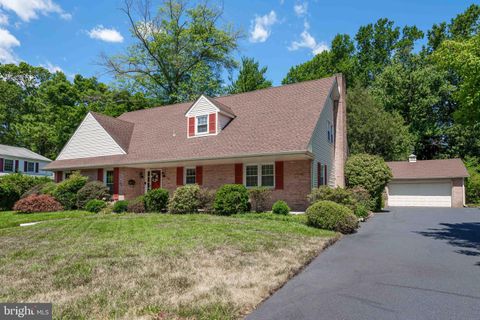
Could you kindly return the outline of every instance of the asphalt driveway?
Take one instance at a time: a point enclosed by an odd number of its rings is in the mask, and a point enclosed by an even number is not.
[[[358,233],[345,237],[319,256],[301,273],[290,281],[286,285],[258,307],[247,319],[316,319],[369,319],[432,319],[436,320],[447,319],[480,319],[480,209],[396,208],[387,212],[378,214],[368,222],[363,224]]]

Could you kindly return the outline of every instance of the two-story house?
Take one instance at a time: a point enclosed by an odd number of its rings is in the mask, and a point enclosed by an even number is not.
[[[11,146],[0,144],[0,176],[17,172],[34,176],[46,176],[51,177],[53,173],[44,170],[44,167],[52,161],[45,157],[25,148]]]
[[[165,188],[172,192],[179,186],[194,183],[214,190],[225,184],[244,184],[248,188],[262,186],[272,189],[271,203],[282,198],[295,210],[304,210],[308,205],[306,197],[313,187],[321,185],[344,186],[344,164],[347,154],[345,82],[342,74],[327,78],[214,98],[202,95],[195,101],[130,112],[115,118],[91,112],[84,119],[55,161],[45,168],[54,171],[57,183],[65,178],[76,169],[93,180],[102,181],[109,187],[115,199],[132,199],[154,188]]]

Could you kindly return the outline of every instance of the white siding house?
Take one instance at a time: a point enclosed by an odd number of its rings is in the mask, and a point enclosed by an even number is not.
[[[34,176],[43,176],[52,177],[53,175],[51,172],[43,170],[46,165],[51,162],[51,160],[25,148],[5,145],[0,145],[0,176],[13,173],[21,173]]]

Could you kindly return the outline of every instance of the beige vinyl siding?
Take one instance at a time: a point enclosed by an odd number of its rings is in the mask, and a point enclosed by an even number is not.
[[[56,160],[84,158],[102,156],[116,155],[125,154],[125,152],[96,120],[93,116],[89,113],[77,129]]]
[[[317,163],[319,162],[323,165],[327,164],[328,185],[334,187],[334,143],[329,143],[327,134],[328,126],[328,121],[333,122],[333,99],[329,97],[326,102],[318,121],[310,141],[309,150],[314,154],[314,158],[312,166],[312,187],[317,187],[317,179],[318,175],[317,168]]]
[[[195,103],[185,116],[190,117],[194,117],[202,115],[206,115],[211,113],[215,113],[219,111],[218,108],[209,101],[203,96],[201,96]]]

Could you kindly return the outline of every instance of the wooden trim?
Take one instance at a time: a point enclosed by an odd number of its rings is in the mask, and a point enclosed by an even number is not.
[[[284,188],[284,161],[277,161],[276,160],[274,169],[275,171],[275,189],[278,190],[283,190]]]
[[[215,134],[216,132],[216,113],[213,113],[209,114],[208,122],[209,132],[211,134]]]
[[[197,184],[201,186],[203,183],[203,166],[196,166],[195,171],[196,177],[195,179]]]
[[[235,166],[235,184],[243,184],[243,164],[241,163],[236,163]]]
[[[188,137],[191,137],[195,135],[195,117],[189,117],[188,120]]]
[[[118,200],[119,198],[119,168],[117,167],[115,167],[113,171],[113,198],[114,200]]]
[[[103,168],[98,168],[97,171],[97,180],[101,182],[105,181],[104,180],[104,172]]]
[[[182,186],[184,183],[183,179],[184,180],[183,176],[184,172],[184,168],[182,167],[177,167],[176,174],[176,182],[177,186]]]

